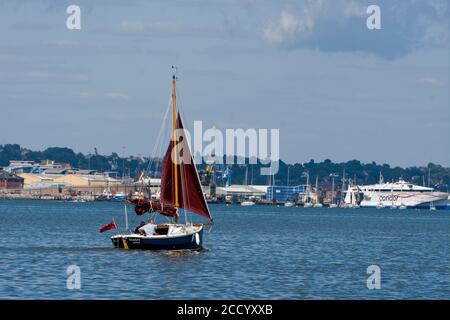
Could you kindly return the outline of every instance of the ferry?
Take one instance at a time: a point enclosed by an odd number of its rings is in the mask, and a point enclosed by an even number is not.
[[[400,178],[399,182],[385,183],[381,181],[377,184],[361,186],[349,186],[345,194],[344,202],[346,206],[356,205],[367,208],[382,208],[435,209],[447,209],[448,193],[434,191],[433,188],[415,185]]]

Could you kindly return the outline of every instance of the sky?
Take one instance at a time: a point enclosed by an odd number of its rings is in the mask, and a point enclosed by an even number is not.
[[[195,120],[202,120],[205,128],[212,126],[222,130],[229,128],[280,128],[280,158],[290,163],[329,160],[340,162],[354,159],[401,166],[424,165],[430,162],[450,166],[450,9],[448,0],[370,0],[306,0],[288,1],[246,0],[154,0],[150,1],[116,0],[21,0],[0,0],[0,144],[17,143],[28,148],[42,150],[51,146],[66,146],[85,153],[98,149],[100,154],[150,155],[170,97],[171,65],[178,66],[178,91],[184,114],[185,125],[189,128]],[[68,30],[66,7],[76,3],[81,9],[81,30]],[[366,8],[371,4],[377,4],[381,10],[381,30],[368,30]]]

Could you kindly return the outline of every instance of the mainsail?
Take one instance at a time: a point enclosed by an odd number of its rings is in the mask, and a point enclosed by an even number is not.
[[[160,199],[163,205],[169,205],[182,208],[185,210],[191,211],[208,218],[212,220],[201,186],[197,170],[184,133],[184,129],[180,113],[178,113],[176,120],[176,138],[169,143],[163,162],[163,170],[161,180],[161,188]]]

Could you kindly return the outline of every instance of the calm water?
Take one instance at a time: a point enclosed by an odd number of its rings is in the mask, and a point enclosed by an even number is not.
[[[198,253],[176,253],[120,250],[113,248],[109,238],[115,231],[99,234],[98,227],[110,222],[112,217],[123,227],[123,205],[119,203],[77,203],[46,201],[0,201],[0,299],[234,299],[446,299],[450,298],[449,239],[449,211],[434,211],[357,209],[291,208],[268,206],[247,207],[216,205],[211,206],[216,222],[210,233],[205,230],[205,244],[207,249]],[[77,264],[81,269],[81,290],[66,289],[66,267]],[[368,265],[377,264],[381,269],[381,290],[369,290],[366,285]],[[131,213],[129,225],[136,226],[141,219]]]

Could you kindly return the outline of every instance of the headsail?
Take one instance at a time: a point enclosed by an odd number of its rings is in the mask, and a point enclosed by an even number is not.
[[[208,218],[212,219],[210,212],[203,193],[198,174],[193,158],[188,145],[185,139],[184,129],[180,114],[178,112],[176,122],[177,133],[176,142],[178,156],[174,154],[177,158],[175,166],[172,157],[172,153],[174,149],[174,143],[171,139],[163,161],[163,170],[161,180],[161,191],[160,196],[161,202],[165,205],[176,205],[176,197],[178,201],[178,207],[191,211]],[[175,175],[177,179],[177,188],[175,188]],[[177,189],[177,198],[175,189]]]

